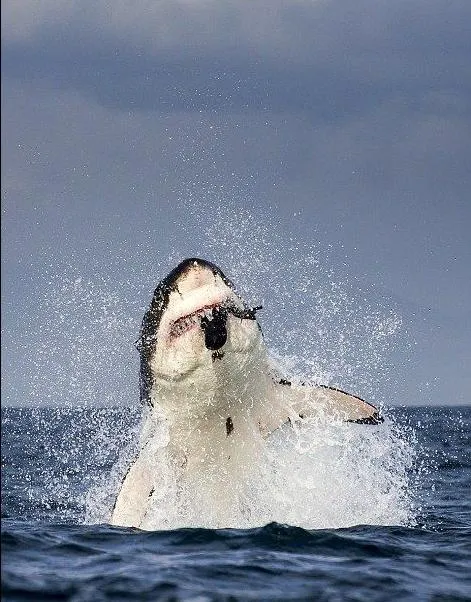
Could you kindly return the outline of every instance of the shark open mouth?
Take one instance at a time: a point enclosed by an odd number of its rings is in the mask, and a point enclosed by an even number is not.
[[[205,336],[205,346],[210,350],[214,351],[220,349],[225,343],[227,339],[227,330],[226,326],[228,315],[230,314],[237,318],[255,320],[257,311],[261,309],[261,306],[253,308],[239,308],[231,302],[226,302],[207,305],[189,314],[183,316],[174,321],[171,326],[169,335],[172,340],[199,326],[203,331]]]
[[[217,308],[221,307],[219,303],[207,306],[205,306],[189,314],[183,316],[175,320],[170,327],[169,337],[172,339],[180,336],[196,327],[201,327],[202,320],[212,320],[213,311]]]

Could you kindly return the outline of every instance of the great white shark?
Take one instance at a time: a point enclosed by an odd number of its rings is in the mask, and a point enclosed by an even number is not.
[[[279,375],[270,360],[257,317],[258,307],[249,307],[237,292],[233,284],[215,264],[197,258],[190,258],[182,262],[161,281],[155,290],[150,306],[145,314],[136,346],[140,354],[140,398],[148,409],[142,428],[139,453],[130,465],[121,485],[111,516],[111,524],[146,528],[146,516],[159,483],[159,471],[164,460],[171,462],[184,489],[196,500],[200,499],[212,504],[230,504],[230,493],[246,477],[262,452],[268,436],[283,425],[292,425],[319,414],[338,420],[364,424],[378,424],[383,420],[374,406],[360,398],[333,387],[294,384]],[[162,447],[162,422],[166,429],[166,442]]]

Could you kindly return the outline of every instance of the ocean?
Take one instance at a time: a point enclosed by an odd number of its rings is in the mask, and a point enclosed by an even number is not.
[[[355,425],[284,435],[273,443],[260,477],[231,526],[212,524],[211,508],[178,509],[177,498],[163,496],[155,530],[113,527],[107,523],[122,473],[135,450],[140,412],[133,409],[2,409],[2,599],[6,601],[67,600],[74,601],[136,600],[149,601],[275,600],[370,601],[378,600],[451,601],[471,600],[471,407],[423,407],[387,409],[385,424],[374,427]]]

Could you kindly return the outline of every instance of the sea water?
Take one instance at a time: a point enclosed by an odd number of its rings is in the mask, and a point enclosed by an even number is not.
[[[140,419],[140,409],[3,409],[2,418],[2,600],[444,600],[471,600],[471,407],[393,408],[385,411],[386,423],[373,427],[357,425],[310,425],[302,432],[289,428],[276,434],[267,446],[264,469],[246,491],[239,513],[231,525],[212,525],[210,508],[178,507],[178,494],[162,496],[154,530],[112,527],[107,524],[124,469],[135,451]]]

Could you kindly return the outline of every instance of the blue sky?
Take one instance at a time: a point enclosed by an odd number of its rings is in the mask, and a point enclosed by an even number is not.
[[[327,380],[384,403],[469,403],[471,344],[471,247],[469,231],[471,220],[471,72],[469,68],[471,5],[468,1],[284,1],[223,2],[212,0],[146,2],[9,2],[2,7],[2,306],[4,397],[8,403],[131,403],[137,396],[137,359],[132,348],[143,312],[159,279],[179,260],[195,253],[220,264],[248,296],[265,303],[263,323],[268,341],[296,371]]]

